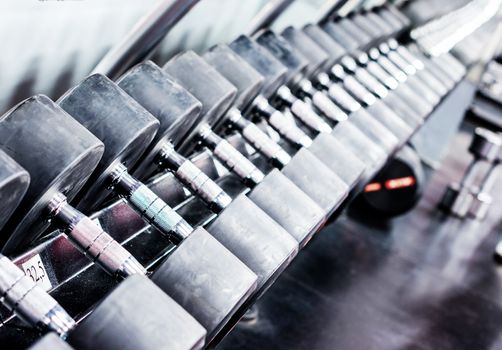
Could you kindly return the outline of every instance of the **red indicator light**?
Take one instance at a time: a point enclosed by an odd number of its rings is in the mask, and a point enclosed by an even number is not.
[[[382,187],[380,183],[370,183],[365,186],[364,192],[374,192],[379,191],[383,188]]]
[[[392,179],[385,181],[385,188],[389,190],[393,190],[413,186],[416,182],[415,178],[412,176],[409,176],[405,177]]]

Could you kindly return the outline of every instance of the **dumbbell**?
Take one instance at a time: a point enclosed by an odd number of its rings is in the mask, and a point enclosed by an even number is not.
[[[236,100],[235,107],[243,111],[243,115],[253,118],[253,115],[257,114],[255,105],[264,97],[259,94],[265,84],[265,78],[226,45],[221,44],[211,48],[203,56],[205,60],[238,89],[238,97]],[[349,187],[351,191],[360,181],[365,170],[365,166],[357,157],[354,153],[344,147],[342,143],[330,136],[321,134],[312,141],[313,144],[306,147],[318,158],[331,168]]]
[[[501,157],[500,153],[490,166],[490,168],[485,175],[479,186],[474,189],[473,197],[473,201],[469,210],[469,216],[470,216],[478,220],[483,220],[486,216],[493,201],[491,194],[491,192],[498,179],[500,175],[500,169]]]
[[[315,90],[310,81],[305,79],[303,72],[308,66],[308,61],[297,52],[294,49],[287,41],[281,38],[271,31],[268,30],[261,33],[256,39],[257,43],[263,46],[271,52],[280,62],[288,67],[290,75],[289,77],[290,85],[295,92],[300,89],[305,93],[304,85],[308,85],[310,89]],[[404,143],[411,131],[402,120],[391,111],[390,113],[383,113],[379,110],[377,114],[369,114],[375,122],[371,125],[371,129],[377,132],[380,142],[380,144],[388,146],[389,152],[394,152],[400,145]]]
[[[413,110],[402,102],[400,98],[392,101],[388,98],[388,90],[368,74],[365,76],[370,77],[368,90],[378,99],[371,99],[370,104],[366,109],[371,115],[378,116],[378,119],[390,130],[401,139],[401,143],[409,139],[412,134],[423,122],[420,116],[415,114]],[[313,65],[318,68],[312,74],[314,82],[325,77],[325,71],[331,68],[336,63],[330,57],[327,51],[324,50],[304,32],[298,29],[292,27],[288,27],[282,32],[282,36],[293,46]],[[349,77],[344,79],[345,84],[350,84],[351,78]],[[365,72],[363,69],[359,70],[356,69],[356,76],[358,71]],[[338,57],[338,49],[335,57]],[[321,73],[321,77],[317,76]]]
[[[275,279],[289,263],[298,251],[298,243],[279,225],[243,195],[227,205],[210,226],[211,238],[214,242],[219,242],[240,259],[258,276],[256,283],[256,291],[249,290],[242,302],[261,294]],[[60,105],[76,119],[91,130],[108,145],[108,143],[126,144],[119,149],[131,148],[127,151],[141,154],[148,145],[139,146],[137,141],[125,136],[126,131],[119,132],[118,122],[130,132],[136,124],[143,128],[145,124],[145,113],[159,125],[159,121],[115,84],[104,76],[96,74],[86,79],[61,98]],[[195,297],[200,293],[201,286],[182,286],[179,279],[184,278],[188,280],[184,283],[192,283],[177,261],[173,261],[171,256],[166,261],[167,267],[157,270],[152,279],[201,322],[208,331],[209,340],[224,326],[220,315],[212,315],[216,306],[204,307],[198,305],[201,301]],[[228,294],[215,297],[214,293],[222,293],[214,288],[216,275],[221,274],[225,283],[232,284],[235,280],[237,287],[248,280],[241,281],[224,269],[216,259],[213,266],[207,259],[208,253],[203,253],[204,239],[200,236],[197,242],[193,242],[189,253],[188,246],[178,254],[185,259],[195,259],[201,260],[200,256],[192,257],[197,251],[207,258],[199,262],[203,267],[191,263],[192,273],[206,273],[212,276],[212,282],[204,280],[207,296],[215,300],[205,300],[205,303],[215,303],[219,307],[221,302],[226,308],[229,298]],[[140,214],[150,211],[154,208],[148,204],[154,201],[154,206],[161,204],[161,209],[166,205],[162,199],[149,192],[149,198],[129,199]],[[119,159],[124,163],[124,159],[115,153],[109,155],[105,163],[101,165],[101,169],[107,169]],[[170,157],[171,162],[176,156],[172,149],[164,148],[164,160]],[[239,310],[240,304],[235,309],[221,308],[220,313],[231,315]],[[161,215],[151,215],[148,221],[163,219]],[[183,287],[193,290],[193,301],[187,294]],[[220,196],[227,196],[216,186],[212,186]],[[118,193],[131,193],[126,187]],[[132,177],[123,172],[122,180]],[[222,253],[214,249],[214,257]],[[185,158],[177,158],[181,163],[185,162]],[[222,271],[213,271],[217,266]],[[126,185],[133,182],[129,178]],[[185,240],[180,247],[187,245]],[[243,212],[248,213],[241,218]],[[128,119],[132,120],[128,126]],[[166,229],[167,234],[172,233]]]
[[[123,248],[109,239],[99,227],[68,204],[88,178],[99,177],[95,169],[98,162],[109,161],[116,164],[112,153],[102,158],[103,143],[47,97],[35,96],[18,105],[0,120],[0,146],[29,172],[33,180],[27,195],[12,218],[22,217],[9,240],[12,244],[28,243],[44,232],[49,218],[54,222],[62,222],[69,237],[81,244],[87,254],[98,259],[99,265],[118,277],[144,273],[144,268]],[[188,223],[148,189],[126,173],[120,173],[135,190],[128,198],[135,203],[142,202],[146,209],[140,213],[160,222],[165,234],[178,242],[178,246],[153,274],[152,279],[164,291],[203,323],[209,334],[223,325],[232,315],[232,311],[239,307],[256,286],[256,275],[201,227],[194,230]],[[138,105],[130,103],[121,107],[120,125],[115,126],[115,134],[124,137],[119,148],[110,147],[107,152],[112,152],[118,148],[131,156],[122,160],[134,159],[135,155],[129,153],[145,147],[136,142],[144,127],[138,122],[128,122],[137,113],[143,114],[143,123],[156,126],[158,122]],[[108,108],[100,110],[105,113],[117,106],[106,80],[99,87],[108,94],[106,100]],[[89,93],[81,107],[89,103],[87,119],[97,122],[100,116],[90,113],[98,104]],[[70,107],[70,96],[84,88],[84,84],[66,94],[63,99],[66,106]],[[207,276],[210,280],[192,278],[194,271]],[[119,142],[116,136],[109,134],[104,138],[108,142]],[[103,138],[106,122],[93,124],[100,129]],[[96,81],[92,79],[88,81],[92,86]],[[131,100],[123,91],[124,99]],[[101,163],[101,168],[112,168]],[[61,200],[64,194],[68,200]]]
[[[30,183],[29,173],[4,152],[0,148],[0,228],[1,230],[23,198],[27,190]]]
[[[266,81],[263,95],[272,100],[276,100],[275,91],[285,83],[287,69],[264,48],[247,36],[241,35],[228,46],[261,74],[265,77]],[[367,132],[363,129],[359,130],[357,126],[352,124],[352,120],[347,120],[336,127],[331,131],[332,135],[361,159],[368,164],[364,177],[369,178],[381,168],[387,159],[387,155],[383,149],[374,141],[375,133]],[[292,103],[297,103],[301,106],[303,102],[297,99]],[[372,120],[367,120],[370,125]],[[315,116],[317,120],[320,116]]]
[[[422,106],[420,112],[421,117],[427,116],[439,100],[439,97],[420,81],[415,78],[407,80],[406,74],[395,67],[392,62],[385,57],[378,55],[372,58],[371,54],[378,54],[378,50],[374,49],[370,49],[370,56],[359,49],[362,44],[353,39],[352,34],[342,27],[333,22],[322,23],[321,27],[328,35],[347,50],[351,56],[346,55],[340,61],[341,64],[335,65],[330,71],[330,76],[334,79],[346,79],[346,71],[354,73],[357,82],[362,81],[367,86],[371,87],[371,78],[372,76],[385,86],[396,91],[397,94],[408,104],[414,107],[417,105]],[[365,69],[358,69],[359,66]],[[357,83],[353,83],[357,88]]]
[[[378,49],[370,49],[368,54],[361,54],[360,47],[361,43],[354,39],[354,33],[357,29],[350,32],[345,28],[334,22],[328,22],[321,25],[322,29],[345,48],[356,55],[357,61],[346,59],[349,64],[344,66],[338,66],[331,70],[332,76],[341,79],[345,78],[344,69],[347,68],[350,70],[354,63],[368,66],[368,71],[376,77],[385,76],[385,81],[389,80],[388,76],[400,83],[406,83],[406,86],[410,85],[415,94],[421,96],[429,106],[434,106],[438,103],[440,98],[438,94],[425,85],[421,80],[414,76],[408,79],[408,76],[390,61],[387,57],[380,55]],[[376,63],[371,65],[370,61]]]
[[[473,204],[474,197],[472,192],[475,180],[480,175],[485,162],[494,163],[499,156],[500,149],[502,145],[502,140],[499,135],[489,130],[480,127],[476,128],[470,145],[468,150],[473,155],[473,159],[467,168],[460,183],[453,183],[449,184],[444,193],[439,205],[441,209],[445,211],[461,218],[465,217],[469,210]]]
[[[399,85],[397,81],[391,77],[386,75],[382,68],[378,67],[384,74],[383,80],[388,79],[390,87],[379,80],[367,71],[361,67],[355,67],[353,71],[355,78],[359,80],[365,87],[381,98],[384,97],[387,104],[406,120],[411,127],[417,129],[423,122],[423,118],[431,112],[430,108],[424,109],[425,104],[420,103],[420,96],[417,100],[410,89],[403,89],[403,85],[395,94],[393,92]],[[307,58],[313,59],[312,52],[317,53],[320,49],[325,51],[333,59],[328,60],[323,72],[319,73],[316,78],[316,83],[320,88],[325,89],[334,99],[343,103],[343,99],[347,100],[346,93],[335,84],[330,81],[330,70],[341,70],[343,74],[344,67],[336,64],[344,58],[346,65],[350,64],[354,67],[353,61],[348,56],[347,50],[340,45],[335,41],[317,25],[309,24],[303,28],[303,33],[312,40],[310,43],[300,37],[300,35],[295,35],[299,38],[293,40],[303,41],[297,46]],[[358,101],[352,101],[352,104],[346,103],[342,106],[347,111],[360,109]],[[352,96],[348,96],[348,100],[353,100]],[[375,62],[370,62],[372,63],[378,66]],[[317,46],[313,45],[314,42]]]
[[[398,51],[390,49],[388,40],[392,40],[396,44],[398,43],[393,38],[396,34],[396,29],[384,21],[377,15],[373,13],[366,13],[353,16],[354,24],[358,25],[359,29],[358,33],[367,33],[365,40],[370,40],[368,45],[381,54],[385,55],[388,59],[409,76],[417,74],[417,67],[403,57],[400,52],[407,51],[404,46]],[[438,93],[440,96],[444,96],[452,86],[452,82],[448,76],[440,69],[436,69],[435,65],[433,61],[429,61],[427,67],[423,67],[418,75],[424,82],[428,86]]]
[[[97,348],[114,349],[141,349],[164,348],[184,350],[202,348],[204,344],[205,329],[175,302],[144,276],[137,275],[129,277],[110,292],[78,326],[70,315],[44,290],[27,276],[5,256],[0,255],[0,291],[2,295],[2,304],[30,326],[42,332],[52,332],[68,342],[77,349],[93,349]],[[33,348],[44,349],[50,345],[52,350],[58,347],[63,349],[70,348],[62,345],[58,337],[46,336],[44,340]]]
[[[239,115],[240,111],[230,105],[221,106],[225,96],[235,96],[237,89],[232,85],[199,56],[192,52],[187,52],[177,55],[164,65],[164,70],[204,104],[202,114],[211,115],[211,124],[217,127],[221,119],[228,119],[226,112]],[[282,173],[318,204],[330,216],[348,195],[348,186],[323,163],[313,156],[307,149],[301,151],[282,169]],[[234,160],[225,155],[217,156],[221,162],[233,164]],[[212,136],[208,134],[205,138],[204,145],[211,145],[212,141],[209,141]],[[187,139],[185,145],[193,144],[195,140]],[[217,147],[216,141],[212,147]],[[208,84],[212,88],[207,88]]]
[[[239,208],[237,202],[248,202],[241,196],[231,204],[232,199],[216,184],[187,159],[175,151],[182,140],[178,136],[186,133],[186,119],[191,117],[188,111],[196,109],[200,115],[201,104],[185,89],[170,79],[168,75],[152,62],[145,62],[134,67],[124,74],[118,81],[118,85],[160,121],[160,132],[161,138],[157,137],[150,147],[146,157],[141,161],[138,169],[146,169],[150,165],[142,165],[152,159],[158,159],[163,168],[167,168],[186,186],[203,200],[215,213],[220,213],[215,222],[225,221],[224,217],[232,214],[224,214],[224,209],[228,210],[230,206],[237,207],[229,211],[239,213],[255,210]],[[262,182],[253,188],[250,195],[252,200],[296,239],[302,248],[324,221],[326,213],[303,192],[276,170],[266,176]],[[259,231],[257,235],[264,234],[264,238],[257,240],[264,244],[276,236],[279,238],[283,236],[274,232],[269,232],[273,225],[262,228],[260,222],[269,222],[260,218],[264,215],[257,212],[254,216],[251,212],[245,216],[241,216],[241,220],[249,220],[249,227],[256,226]],[[223,196],[228,199],[224,201],[224,205],[215,206],[213,198]],[[244,250],[248,255],[260,246]],[[239,239],[233,230],[228,230],[228,234]],[[166,150],[156,155],[161,148]],[[253,224],[254,220],[258,220],[258,224]],[[148,170],[146,176],[152,175]],[[290,241],[286,239],[281,245]],[[140,177],[145,175],[137,173]]]
[[[394,28],[377,15],[371,13],[371,15],[359,16],[358,18],[361,28],[368,33],[374,33],[379,30],[382,35],[387,36],[386,40],[378,44],[375,48],[409,76],[417,74],[428,86],[436,91],[440,96],[444,96],[453,86],[455,82],[455,75],[440,62],[444,59],[428,59],[422,56],[421,58],[427,65],[416,66],[417,57],[409,61],[414,55],[404,46],[398,45],[397,41],[393,38],[396,32],[396,28]]]

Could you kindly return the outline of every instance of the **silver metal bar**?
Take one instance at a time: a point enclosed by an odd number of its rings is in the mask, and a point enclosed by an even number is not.
[[[173,26],[195,5],[200,1],[198,0],[162,0],[153,9],[140,20],[126,36],[126,37],[108,52],[94,69],[92,73],[101,73],[106,75],[113,80],[117,78],[125,71],[132,66],[147,58],[153,51]]]

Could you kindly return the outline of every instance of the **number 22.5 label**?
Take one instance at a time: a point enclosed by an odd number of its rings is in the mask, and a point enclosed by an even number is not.
[[[41,258],[39,254],[32,257],[21,265],[22,269],[26,276],[32,279],[36,283],[42,287],[46,291],[51,290],[52,286]]]

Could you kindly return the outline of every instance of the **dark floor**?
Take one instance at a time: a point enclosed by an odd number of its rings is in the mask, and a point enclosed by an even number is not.
[[[469,158],[466,151],[470,136],[461,133],[455,140],[448,157],[429,183],[422,201],[412,212],[390,223],[361,223],[343,216],[320,232],[315,240],[303,250],[284,274],[258,303],[258,318],[256,322],[240,323],[217,348],[222,349],[383,349],[466,349],[471,350],[502,349],[502,269],[493,262],[492,251],[501,236],[502,222],[502,199],[496,200],[488,218],[480,223],[468,220],[462,221],[443,215],[435,208],[447,182],[458,178]],[[501,193],[502,184],[501,180],[494,193]]]

